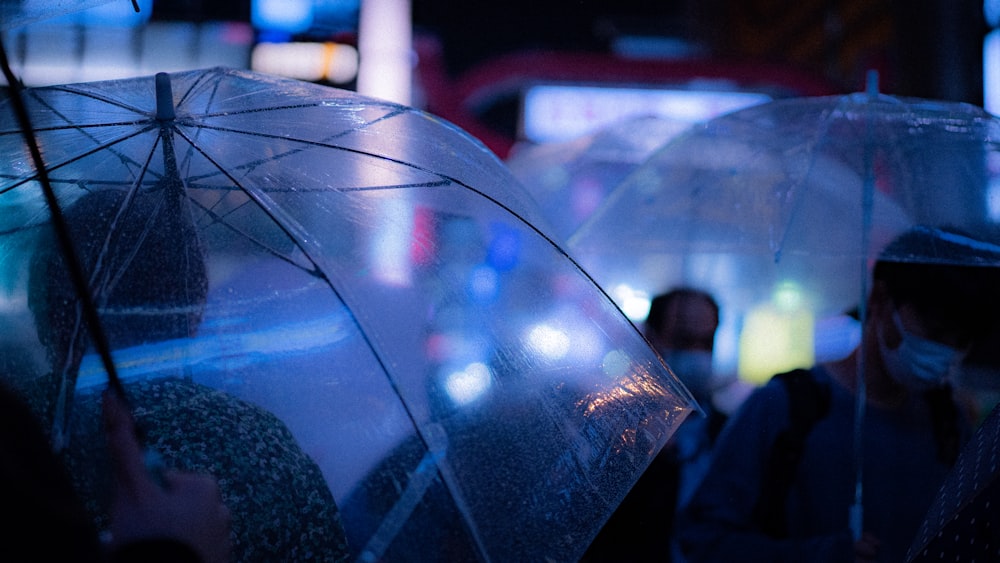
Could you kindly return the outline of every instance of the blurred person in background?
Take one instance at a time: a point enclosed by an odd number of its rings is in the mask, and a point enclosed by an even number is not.
[[[713,394],[733,381],[714,375],[712,357],[719,320],[719,307],[713,296],[701,290],[687,287],[678,287],[653,298],[643,329],[648,340],[692,394],[704,411],[704,415],[692,414],[681,426],[651,463],[596,537],[582,560],[591,563],[603,561],[679,561],[680,557],[671,540],[675,509],[688,499],[707,467],[713,443],[726,420],[728,414],[714,405]]]
[[[892,261],[891,256],[922,256],[927,248],[935,248],[962,263],[982,263],[985,245],[960,233],[917,227],[896,239],[875,265],[859,347],[844,359],[779,375],[753,393],[729,421],[717,441],[709,471],[676,522],[676,536],[689,562],[902,562],[923,517],[973,427],[973,417],[956,397],[949,380],[973,343],[987,333],[998,318],[998,268]],[[856,408],[859,369],[863,370],[865,397],[860,448],[856,441]],[[862,468],[863,507],[855,505],[858,457]]]

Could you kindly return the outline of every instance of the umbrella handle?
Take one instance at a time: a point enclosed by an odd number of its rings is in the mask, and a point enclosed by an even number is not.
[[[862,533],[863,507],[860,501],[857,501],[850,506],[849,523],[854,541],[860,540]]]

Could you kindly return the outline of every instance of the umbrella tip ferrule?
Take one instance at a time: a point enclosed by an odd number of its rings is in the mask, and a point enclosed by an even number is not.
[[[175,117],[171,84],[169,75],[163,71],[155,75],[156,97],[156,119],[162,121],[173,120]]]
[[[866,78],[866,93],[870,96],[877,96],[879,93],[879,72],[875,69],[871,69],[867,71]]]

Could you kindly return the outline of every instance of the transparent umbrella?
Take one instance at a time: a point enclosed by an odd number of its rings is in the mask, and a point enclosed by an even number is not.
[[[988,240],[995,240],[996,209],[993,177],[997,176],[997,121],[979,107],[858,92],[851,95],[780,100],[742,110],[697,126],[667,144],[617,186],[602,206],[569,238],[566,246],[591,275],[623,306],[631,295],[651,295],[678,283],[696,284],[717,293],[732,324],[738,325],[743,315],[759,304],[805,308],[818,319],[860,306],[869,263],[889,240],[913,224],[954,225]],[[927,255],[898,257],[905,260],[949,261],[929,248]]]
[[[690,126],[690,122],[654,115],[640,115],[615,122],[592,133],[568,141],[517,146],[505,163],[512,173],[536,199],[542,212],[552,225],[554,237],[563,242],[600,207],[604,200],[623,179],[657,149]]]
[[[732,333],[728,348],[773,344],[784,336],[776,319],[783,314],[805,321],[783,325],[790,340],[819,334],[816,320],[857,308],[863,318],[871,263],[891,239],[914,225],[957,228],[984,242],[996,244],[1000,239],[996,201],[1000,168],[1000,120],[972,105],[886,96],[870,88],[868,92],[837,96],[779,100],[728,114],[691,129],[666,145],[617,187],[602,207],[570,237],[566,247],[619,303],[635,293],[653,294],[678,283],[700,286],[716,293],[732,327],[744,327],[739,337]],[[927,247],[883,257],[887,260],[967,265],[970,258]],[[754,342],[745,337],[757,311],[769,311],[764,339]],[[795,366],[774,366],[766,375]],[[801,359],[807,366],[815,357]]]
[[[575,560],[606,517],[694,404],[689,396],[627,319],[581,269],[535,225],[539,216],[497,157],[462,131],[421,111],[331,88],[242,71],[211,69],[99,83],[30,89],[23,91],[49,180],[65,214],[113,359],[102,362],[60,258],[52,258],[50,211],[8,99],[0,104],[0,251],[3,267],[3,359],[5,376],[31,396],[69,452],[94,431],[92,390],[104,386],[111,363],[154,444],[170,461],[265,472],[276,489],[289,484],[256,453],[289,441],[315,463],[338,506],[351,558],[367,559]],[[252,506],[262,491],[245,486],[240,472],[222,490],[231,504]],[[276,530],[244,527],[246,546]]]
[[[135,11],[139,11],[138,0],[85,0],[0,0],[0,30],[10,29],[84,10],[107,4],[113,1],[126,4],[130,4]]]

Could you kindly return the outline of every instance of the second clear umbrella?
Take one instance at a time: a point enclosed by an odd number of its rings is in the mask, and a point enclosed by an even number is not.
[[[890,261],[998,267],[1000,260],[975,258],[973,253],[955,254],[941,247],[927,246],[884,255],[883,248],[895,236],[916,225],[956,228],[994,249],[1000,241],[999,216],[993,204],[1000,167],[1000,121],[978,107],[965,104],[893,97],[871,91],[849,95],[781,100],[742,110],[697,126],[666,145],[615,189],[605,205],[569,239],[568,247],[593,276],[610,291],[622,285],[654,293],[667,286],[684,283],[706,287],[718,295],[725,310],[745,324],[747,312],[760,303],[805,310],[815,318],[855,309],[863,319],[871,263],[878,257]],[[861,484],[864,384],[858,381],[857,467]],[[815,325],[806,322],[792,337],[812,334]],[[767,337],[771,342],[781,336],[771,323]]]

